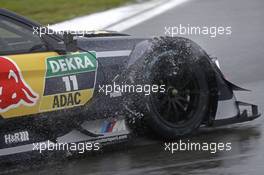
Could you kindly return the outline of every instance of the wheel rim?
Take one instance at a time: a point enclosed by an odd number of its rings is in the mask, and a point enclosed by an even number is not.
[[[171,64],[165,61],[165,67],[163,63],[157,63],[152,72],[154,79],[152,79],[152,84],[165,85],[166,92],[162,93],[152,93],[150,96],[151,105],[152,105],[159,117],[164,123],[173,127],[177,127],[182,126],[192,121],[195,116],[194,114],[198,105],[199,101],[200,92],[199,87],[199,83],[190,65],[184,63],[177,66],[176,69],[174,68],[175,64]]]

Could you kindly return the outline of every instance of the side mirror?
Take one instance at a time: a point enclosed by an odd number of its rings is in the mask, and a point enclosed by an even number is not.
[[[64,55],[70,52],[78,52],[77,41],[78,40],[74,39],[74,35],[73,35],[69,33],[65,32],[63,35],[63,41],[58,42],[48,35],[48,34],[41,36],[41,38],[46,45],[47,45],[49,49],[57,52],[61,55]]]
[[[66,52],[77,52],[78,50],[77,45],[77,41],[72,34],[68,33],[64,33],[63,36],[64,43],[66,48]]]

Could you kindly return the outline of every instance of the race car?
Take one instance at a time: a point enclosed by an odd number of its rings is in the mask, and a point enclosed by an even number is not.
[[[237,101],[233,90],[246,90],[229,82],[221,72],[217,58],[210,57],[202,48],[188,38],[176,37],[137,38],[122,33],[107,31],[94,31],[83,34],[66,31],[54,31],[39,24],[7,10],[1,8],[0,13],[0,151],[0,158],[13,157],[24,157],[20,155],[36,152],[33,147],[40,143],[76,143],[85,142],[98,143],[102,145],[115,144],[126,141],[132,136],[148,133],[155,135],[162,139],[176,139],[193,133],[200,127],[211,127],[254,120],[260,116],[256,105]]]

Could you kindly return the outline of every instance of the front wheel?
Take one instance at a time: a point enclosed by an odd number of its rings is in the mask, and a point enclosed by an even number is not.
[[[210,96],[208,87],[207,76],[204,70],[203,61],[208,56],[196,43],[184,38],[159,38],[152,41],[151,51],[149,51],[143,56],[145,56],[143,64],[137,63],[133,68],[133,74],[130,74],[129,79],[133,79],[134,82],[161,86],[165,87],[163,92],[153,93],[141,98],[145,100],[139,102],[139,109],[143,106],[145,115],[144,119],[149,127],[156,133],[166,139],[173,139],[193,133],[201,124],[208,113],[209,99]]]
[[[192,133],[194,131],[199,127],[203,120],[207,112],[208,101],[209,99],[208,94],[208,89],[206,77],[204,73],[197,63],[193,64],[189,63],[183,63],[177,66],[177,72],[171,72],[170,65],[165,59],[161,59],[163,60],[155,63],[152,69],[153,71],[150,75],[153,84],[165,85],[165,92],[161,93],[152,93],[147,99],[147,104],[146,102],[148,116],[147,120],[151,128],[157,133],[163,137],[168,138],[174,138]]]

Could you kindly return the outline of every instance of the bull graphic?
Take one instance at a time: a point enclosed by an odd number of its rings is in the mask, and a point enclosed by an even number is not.
[[[18,66],[17,66],[15,62],[6,57],[0,57],[0,113],[5,112],[6,112],[11,109],[19,107],[20,105],[31,106],[35,105],[38,99],[38,94],[33,91],[30,87],[25,81]]]

